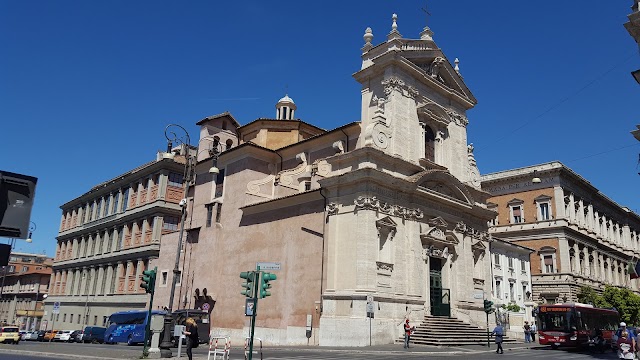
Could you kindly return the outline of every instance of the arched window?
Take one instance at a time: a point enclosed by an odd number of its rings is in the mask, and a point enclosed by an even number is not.
[[[435,161],[435,134],[431,128],[431,127],[425,124],[424,127],[424,133],[425,151],[424,158],[431,161]]]

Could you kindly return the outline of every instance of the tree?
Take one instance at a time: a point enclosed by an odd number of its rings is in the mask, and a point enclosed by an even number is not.
[[[581,287],[580,291],[577,296],[579,302],[591,304],[600,308],[615,308],[619,313],[621,321],[631,324],[640,324],[640,296],[626,288],[620,288],[607,285],[600,296],[593,288],[586,286]]]
[[[602,301],[602,296],[597,293],[594,289],[588,286],[582,286],[579,293],[577,294],[578,302],[587,304],[591,304],[600,307],[596,305]]]

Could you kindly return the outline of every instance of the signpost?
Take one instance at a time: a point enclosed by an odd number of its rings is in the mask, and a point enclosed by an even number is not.
[[[367,295],[366,312],[369,319],[369,328],[370,347],[372,344],[372,330],[371,319],[374,318],[374,310],[375,312],[374,300],[373,295]]]
[[[58,315],[60,311],[60,302],[56,301],[53,306],[52,313],[54,315]],[[56,316],[52,316],[52,326],[51,330],[53,334],[55,324]],[[53,336],[51,336],[49,342],[50,343],[52,342]]]

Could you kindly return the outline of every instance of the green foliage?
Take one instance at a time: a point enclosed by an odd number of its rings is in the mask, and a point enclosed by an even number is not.
[[[511,312],[520,312],[521,308],[520,306],[514,303],[509,303],[511,304],[502,304],[501,308]]]
[[[578,294],[578,301],[584,303],[589,303],[601,308],[614,308],[620,313],[620,320],[630,324],[640,324],[640,296],[626,288],[620,288],[607,285],[601,296],[590,287],[584,285]]]

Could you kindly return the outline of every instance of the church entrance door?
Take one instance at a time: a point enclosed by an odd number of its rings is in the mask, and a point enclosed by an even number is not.
[[[443,288],[442,283],[442,259],[431,257],[429,262],[430,264],[430,294],[431,314],[434,316],[445,316],[450,317],[450,289]]]

